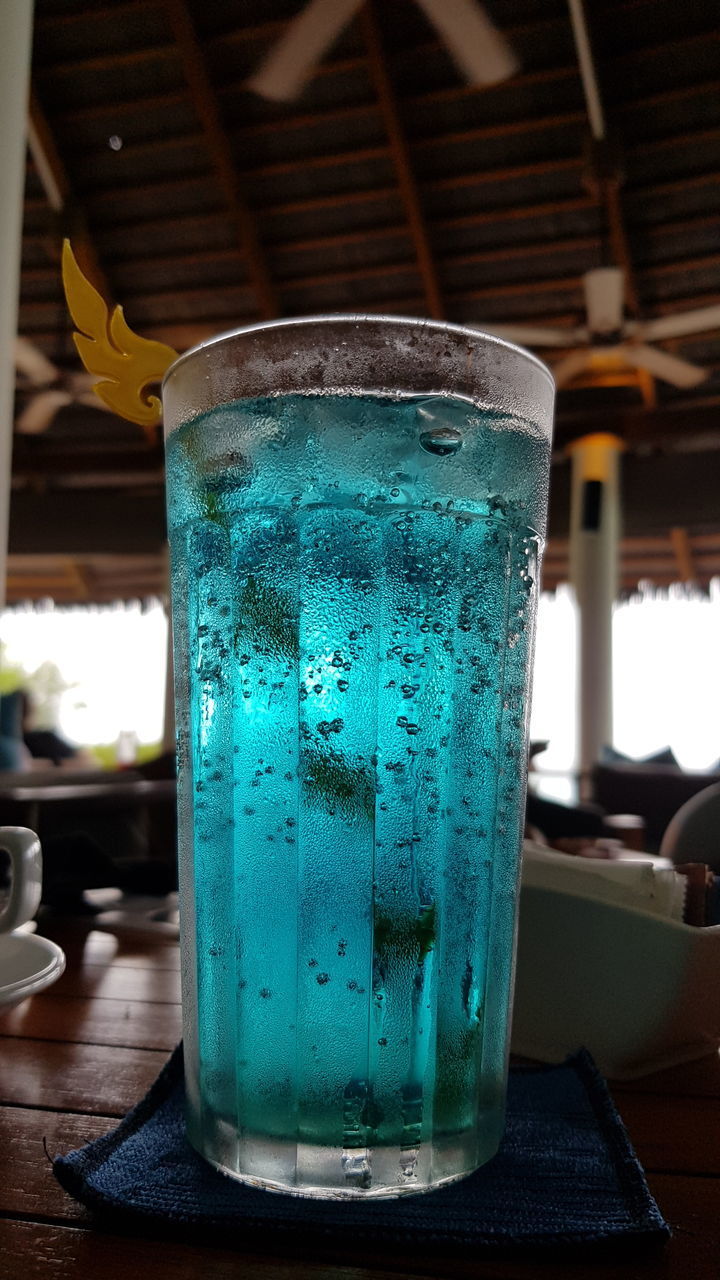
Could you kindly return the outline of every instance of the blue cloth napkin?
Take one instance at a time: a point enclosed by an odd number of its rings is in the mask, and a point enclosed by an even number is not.
[[[498,1156],[470,1177],[427,1194],[372,1202],[315,1200],[258,1190],[219,1173],[196,1154],[185,1137],[182,1047],[178,1048],[147,1095],[112,1132],[87,1146],[54,1159],[54,1173],[65,1189],[91,1209],[123,1215],[125,1222],[188,1229],[211,1228],[238,1247],[247,1247],[260,1231],[276,1243],[279,1232],[297,1240],[320,1240],[347,1246],[348,1230],[364,1229],[377,1244],[429,1247],[469,1246],[474,1253],[526,1248],[648,1243],[665,1239],[670,1232],[649,1192],[642,1171],[604,1083],[588,1054],[583,1051],[559,1067],[517,1068],[510,1072],[506,1133]]]

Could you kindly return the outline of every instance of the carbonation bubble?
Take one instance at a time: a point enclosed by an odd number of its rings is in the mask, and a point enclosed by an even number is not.
[[[419,438],[420,444],[424,451],[439,456],[447,456],[456,453],[462,445],[463,438],[460,432],[454,428],[433,426],[422,431]]]

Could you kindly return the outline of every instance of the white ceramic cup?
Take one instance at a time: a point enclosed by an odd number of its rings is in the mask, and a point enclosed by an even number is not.
[[[0,934],[13,931],[32,919],[40,903],[42,879],[42,859],[40,842],[36,834],[28,829],[20,827],[0,827],[0,851],[6,852],[10,858],[11,884],[9,899],[0,914]]]

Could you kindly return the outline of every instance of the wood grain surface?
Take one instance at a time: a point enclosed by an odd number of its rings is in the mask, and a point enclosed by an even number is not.
[[[464,1254],[387,1247],[375,1252],[371,1240],[355,1236],[342,1247],[299,1247],[277,1235],[250,1233],[235,1242],[213,1236],[179,1240],[176,1233],[107,1230],[63,1191],[51,1173],[51,1156],[81,1146],[108,1131],[148,1090],[180,1036],[178,948],[167,936],[132,930],[112,934],[87,922],[43,919],[39,930],[65,947],[68,963],[66,974],[53,987],[0,1017],[0,1150],[3,1154],[3,1176],[0,1182],[0,1280],[84,1280],[98,1276],[102,1280],[238,1280],[376,1280],[480,1276],[485,1280],[571,1280],[588,1275],[606,1280],[716,1280],[720,1273],[720,1058],[714,1057],[611,1088],[647,1175],[650,1187],[675,1233],[668,1246],[631,1256],[501,1258],[477,1260]]]

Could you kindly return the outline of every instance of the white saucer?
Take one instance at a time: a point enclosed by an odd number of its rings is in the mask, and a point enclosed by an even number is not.
[[[62,975],[66,964],[64,952],[54,942],[37,935],[17,929],[14,933],[0,935],[0,1013],[11,1008],[29,996],[40,992]]]

